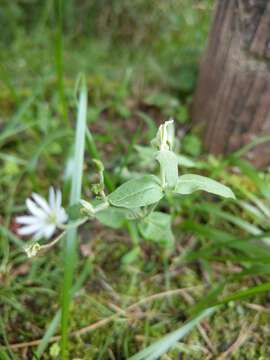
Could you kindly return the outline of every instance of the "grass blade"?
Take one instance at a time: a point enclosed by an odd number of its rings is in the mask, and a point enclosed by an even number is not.
[[[257,169],[256,169],[249,163],[247,161],[232,157],[230,161],[232,165],[239,167],[239,168],[243,174],[244,174],[254,182],[261,193],[269,202],[270,200],[270,193],[268,185],[266,181],[261,178],[259,173]]]
[[[49,343],[50,339],[55,333],[60,321],[61,317],[61,312],[59,309],[54,316],[47,329],[44,335],[40,344],[39,345],[35,354],[40,358],[45,350],[47,346]]]
[[[228,221],[242,229],[248,233],[254,235],[258,235],[262,234],[262,230],[258,227],[246,221],[241,218],[229,213],[219,209],[217,206],[211,204],[203,203],[205,204],[196,205],[195,208],[196,209],[208,212],[227,221]]]
[[[215,310],[216,312],[217,307],[213,307],[205,310],[197,316],[188,322],[180,328],[170,333],[159,340],[142,351],[129,358],[129,360],[155,360],[164,354],[181,339],[191,331],[192,331],[194,327],[200,323],[203,319],[211,315]]]
[[[55,10],[56,26],[54,42],[55,48],[55,59],[57,78],[57,82],[60,101],[61,107],[61,113],[66,119],[67,113],[65,95],[64,88],[64,84],[63,67],[64,69],[63,60],[63,29],[62,31],[63,23],[63,0],[55,0]]]
[[[268,282],[263,284],[255,286],[245,290],[241,290],[236,292],[231,295],[228,296],[221,300],[216,302],[214,305],[220,305],[225,304],[231,301],[235,301],[245,299],[260,293],[268,292],[270,289],[270,283]]]
[[[61,359],[68,359],[68,333],[69,311],[71,299],[71,289],[76,261],[76,242],[77,232],[76,228],[71,228],[67,234],[65,245],[64,266],[64,281],[62,299],[61,336],[62,334],[61,345]],[[82,179],[85,143],[86,122],[87,108],[87,91],[85,79],[83,77],[81,84],[78,107],[78,113],[76,131],[74,163],[70,196],[70,205],[72,205],[79,201],[81,196]]]

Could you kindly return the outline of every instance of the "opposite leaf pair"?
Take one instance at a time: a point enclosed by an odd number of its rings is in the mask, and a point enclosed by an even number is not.
[[[227,198],[234,198],[233,192],[227,187],[207,177],[193,174],[186,174],[178,177],[178,169],[179,161],[177,155],[173,152],[174,134],[173,119],[160,126],[155,139],[150,143],[158,149],[153,155],[160,165],[160,178],[153,175],[144,175],[131,180],[123,184],[107,197],[112,206],[121,207],[130,209],[134,208],[147,206],[159,202],[164,196],[166,191],[171,191],[176,194],[185,195],[193,193],[194,191],[201,190]]]
[[[179,156],[173,151],[174,137],[173,119],[160,126],[155,139],[150,143],[157,149],[150,153],[159,164],[160,168],[160,176],[149,174],[138,176],[122,184],[114,191],[108,195],[105,194],[103,174],[104,168],[100,161],[94,161],[98,169],[100,181],[95,185],[94,190],[99,199],[95,206],[84,200],[80,201],[85,217],[77,221],[77,226],[94,217],[104,224],[116,228],[124,226],[128,220],[136,220],[140,232],[143,238],[163,244],[170,245],[173,241],[173,236],[171,228],[171,218],[170,214],[163,213],[155,210],[159,202],[165,197],[167,193],[185,195],[201,190],[226,198],[234,198],[233,192],[227,187],[210,178],[193,174],[185,174],[178,177]],[[49,203],[38,195],[33,195],[36,204],[27,199],[28,207],[33,216],[25,216],[17,218],[18,223],[26,225],[17,232],[22,235],[33,234],[35,241],[42,237],[50,238],[57,228],[64,230],[73,224],[64,225],[67,219],[67,215],[61,204],[61,194],[59,190],[56,195],[51,188]]]
[[[128,181],[120,186],[112,193],[108,197],[109,202],[112,206],[130,209],[147,206],[159,202],[164,197],[166,189],[163,189],[159,178],[154,175],[144,175]],[[175,194],[186,195],[190,194],[196,191],[201,190],[226,198],[230,198],[234,199],[235,197],[231,189],[226,186],[221,184],[218,182],[207,177],[193,174],[185,174],[177,178],[175,186],[171,191]]]
[[[163,244],[170,245],[173,241],[173,236],[171,228],[171,215],[154,210],[162,198],[169,192],[173,194],[187,195],[199,190],[202,190],[226,198],[234,198],[233,192],[227,187],[207,177],[193,174],[186,174],[178,177],[178,169],[179,161],[178,157],[173,151],[173,141],[174,137],[173,124],[173,120],[171,120],[160,126],[156,137],[151,143],[158,149],[152,153],[153,159],[157,160],[160,166],[160,177],[153,175],[142,175],[128,181],[120,186],[113,192],[106,197],[110,207],[104,211],[99,213],[97,217],[102,223],[115,228],[123,226],[127,219],[137,220],[140,233],[146,239],[154,241]]]

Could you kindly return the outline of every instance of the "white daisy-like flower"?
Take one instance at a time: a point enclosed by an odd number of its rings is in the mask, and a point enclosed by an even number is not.
[[[68,217],[65,210],[61,205],[62,201],[62,195],[60,190],[56,190],[52,187],[50,187],[49,192],[49,200],[47,201],[41,196],[39,194],[35,193],[32,194],[32,199],[27,197],[26,205],[31,215],[20,216],[16,218],[16,223],[24,225],[17,230],[19,235],[23,236],[32,235],[35,240],[38,240],[43,237],[48,239],[51,238],[54,233],[59,225],[63,224],[67,221]]]

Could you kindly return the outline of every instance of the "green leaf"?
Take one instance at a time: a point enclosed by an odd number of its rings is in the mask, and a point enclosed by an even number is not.
[[[230,188],[218,182],[207,177],[202,176],[193,174],[186,174],[179,177],[177,184],[174,191],[176,193],[184,195],[190,194],[196,191],[201,190],[217,195],[227,198],[235,199],[235,195]]]
[[[140,160],[145,161],[143,162],[149,163],[151,160],[152,162],[155,156],[156,156],[157,150],[151,147],[147,146],[138,145],[134,145],[135,150],[137,151],[139,156],[140,156]]]
[[[114,206],[119,207],[130,208],[136,208],[146,206],[158,202],[164,195],[159,180],[156,176],[152,175],[146,175],[131,180],[123,184],[114,191],[108,197],[109,202]]]
[[[140,157],[140,164],[144,165],[145,166],[149,166],[149,164],[153,163],[153,158],[156,156],[157,152],[156,150],[150,147],[138,145],[135,145],[134,147]],[[202,164],[198,161],[195,162],[192,158],[181,154],[176,154],[176,155],[178,159],[178,165],[184,167],[202,168]]]
[[[189,157],[188,157],[184,155],[177,154],[176,157],[177,155],[178,160],[178,164],[179,166],[188,167],[194,167],[199,168],[200,166],[199,162],[196,162]]]
[[[126,211],[123,209],[110,207],[106,209],[97,213],[96,217],[102,224],[112,228],[117,229],[123,227],[125,223],[126,219]]]
[[[121,259],[121,263],[124,265],[128,265],[135,262],[138,258],[141,252],[141,250],[139,246],[137,246],[124,255]]]
[[[170,187],[175,187],[176,184],[178,179],[178,159],[174,152],[167,150],[161,150],[163,151],[158,151],[156,159],[157,159],[160,164],[161,172],[165,177],[166,185]]]
[[[138,227],[141,234],[145,239],[160,243],[164,245],[169,245],[173,243],[174,237],[171,228],[171,215],[160,212],[153,212],[145,218],[140,222]]]

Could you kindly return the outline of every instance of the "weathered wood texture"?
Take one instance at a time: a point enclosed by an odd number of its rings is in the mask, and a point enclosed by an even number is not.
[[[257,135],[270,135],[270,0],[217,0],[214,19],[206,52],[201,64],[200,75],[198,81],[193,108],[193,117],[195,124],[202,126],[204,133],[204,142],[207,149],[216,154],[230,152],[249,142]],[[256,165],[261,166],[270,163],[270,142],[256,148],[249,156]]]

